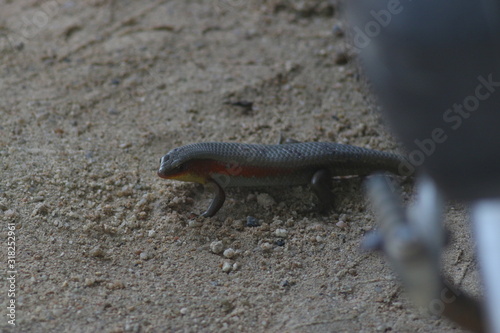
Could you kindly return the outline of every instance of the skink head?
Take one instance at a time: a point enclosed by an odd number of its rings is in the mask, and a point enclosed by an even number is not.
[[[190,159],[185,157],[181,147],[174,149],[161,158],[160,163],[160,167],[157,173],[159,177],[169,179],[192,182],[201,183],[203,184],[207,182],[207,176],[200,173],[197,167],[197,160]]]

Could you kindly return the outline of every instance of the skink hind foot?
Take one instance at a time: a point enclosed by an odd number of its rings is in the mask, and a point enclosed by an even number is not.
[[[332,210],[334,206],[334,196],[331,191],[332,189],[331,183],[332,179],[331,174],[327,169],[322,169],[317,171],[316,171],[311,180],[311,186],[314,192],[318,198],[320,203],[319,210],[322,213],[326,213]]]

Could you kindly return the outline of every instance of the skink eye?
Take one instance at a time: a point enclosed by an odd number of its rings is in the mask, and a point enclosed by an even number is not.
[[[185,164],[182,164],[180,165],[176,167],[175,166],[175,171],[177,172],[181,172],[185,170],[186,168]]]

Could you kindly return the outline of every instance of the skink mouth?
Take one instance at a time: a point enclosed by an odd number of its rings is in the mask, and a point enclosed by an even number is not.
[[[160,166],[160,167],[157,172],[157,175],[162,178],[169,178],[169,177],[171,174],[171,168],[169,168],[169,166],[162,163]]]
[[[180,168],[172,168],[172,166],[168,163],[163,163],[165,164],[161,164],[160,167],[157,172],[157,175],[162,178],[167,179],[172,179],[172,177],[177,175],[181,173],[182,170],[178,169]]]

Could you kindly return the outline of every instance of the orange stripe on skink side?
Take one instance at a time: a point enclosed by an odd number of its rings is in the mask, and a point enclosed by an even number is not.
[[[248,178],[255,177],[260,178],[291,173],[295,170],[287,168],[273,168],[254,166],[247,166],[236,163],[228,163],[212,160],[194,160],[187,165],[187,169],[193,173],[207,177],[211,174],[222,174],[232,176],[246,177]]]

